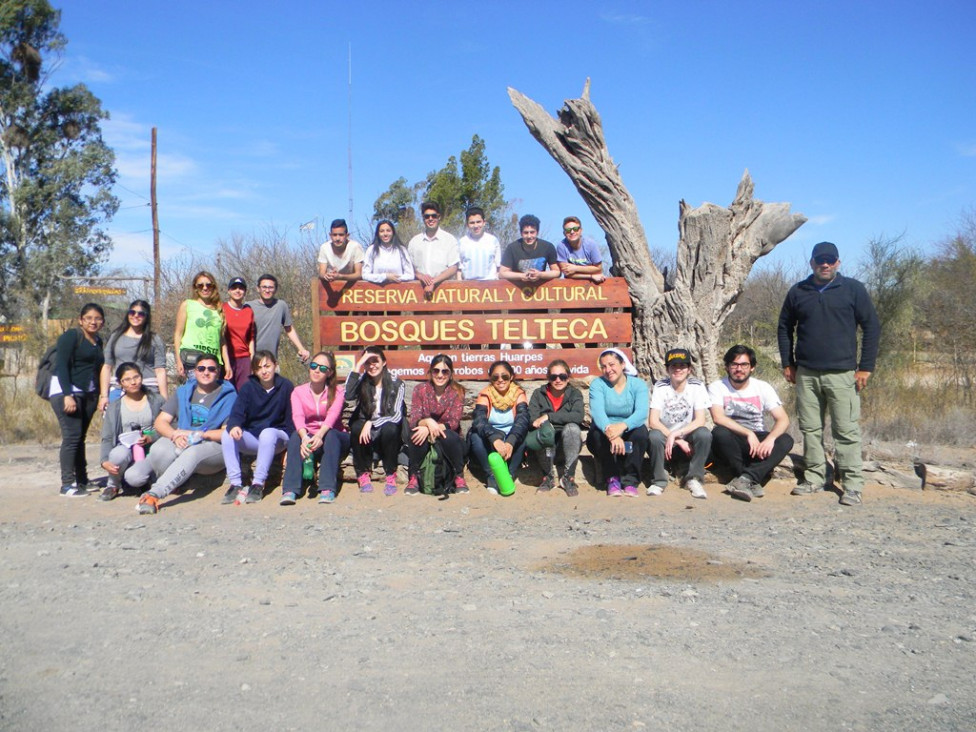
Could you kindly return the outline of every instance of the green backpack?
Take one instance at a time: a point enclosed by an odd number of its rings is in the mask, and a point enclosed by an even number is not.
[[[455,492],[454,480],[455,472],[449,461],[443,455],[439,446],[434,442],[421,463],[418,476],[421,490],[424,494],[439,496],[445,496]]]

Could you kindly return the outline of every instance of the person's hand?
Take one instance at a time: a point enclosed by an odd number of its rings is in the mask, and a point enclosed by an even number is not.
[[[299,360],[303,363],[307,363],[309,359],[310,353],[308,349],[303,347],[298,349],[298,356]]]
[[[305,443],[310,453],[318,450],[322,446],[323,442],[323,437],[317,434],[315,434],[308,438],[308,439]],[[308,457],[306,455],[302,457]]]
[[[428,438],[430,431],[428,427],[422,424],[420,424],[412,430],[411,441],[414,445],[421,446]]]
[[[371,443],[372,441],[371,433],[372,429],[372,424],[371,420],[365,422],[361,431],[359,439],[360,444],[366,445]]]
[[[598,284],[602,283],[606,280],[606,276],[602,273],[592,274],[591,278],[594,284]]]
[[[626,423],[615,423],[607,426],[604,431],[606,437],[611,441],[622,436],[626,429]]]
[[[534,282],[540,279],[540,274],[539,270],[535,269],[531,269],[526,272],[524,276],[526,281]]]
[[[772,453],[775,442],[775,438],[769,436],[759,444],[756,450],[755,456],[761,459],[765,459]]]
[[[135,443],[144,446],[150,444],[151,440],[149,436],[145,434],[141,434],[141,435]]]
[[[224,378],[225,380],[230,381],[233,379],[233,370],[230,364],[228,363],[223,366],[225,371]]]
[[[626,454],[626,447],[622,438],[618,436],[610,440],[611,454],[620,456]]]
[[[64,413],[69,414],[74,414],[77,410],[77,405],[75,400],[73,396],[69,395],[65,395],[63,399],[63,409]]]
[[[177,353],[176,366],[178,375],[181,380],[186,380],[186,370],[182,361]]]
[[[690,456],[692,452],[692,448],[690,444],[687,440],[682,437],[674,439],[674,445],[680,448],[685,454]]]
[[[101,463],[101,466],[105,471],[114,476],[119,474],[119,466],[116,465],[107,460],[106,460]]]
[[[188,439],[189,433],[186,431],[180,430],[173,433],[171,440],[177,448],[185,449],[189,446]]]
[[[548,414],[543,414],[532,423],[533,427],[537,429],[545,422],[549,420]]]
[[[872,373],[868,371],[859,370],[855,372],[855,379],[856,389],[860,391],[867,387],[866,386]]]
[[[511,444],[499,439],[496,439],[493,444],[497,453],[507,462],[510,459],[513,452],[513,447]]]
[[[788,383],[795,384],[796,382],[796,366],[788,366],[783,369],[783,374]]]
[[[426,291],[429,287],[432,291],[433,285],[433,277],[429,275],[420,273],[415,273],[416,279],[421,283],[425,290]]]
[[[747,440],[749,448],[749,453],[751,457],[758,457],[758,451],[760,444],[758,438],[754,432],[749,431],[747,435]]]
[[[374,359],[379,358],[375,354],[367,352],[363,354],[357,362],[356,366],[356,370],[361,374],[365,373],[367,363]]]
[[[664,455],[667,460],[671,460],[674,446],[677,439],[676,433],[672,432],[668,435],[664,448]]]
[[[108,395],[100,395],[98,400],[97,409],[98,411],[105,412],[109,403]]]
[[[399,283],[401,280],[401,275],[396,273],[386,273],[386,281],[390,283]]]
[[[438,423],[431,418],[428,422],[428,429],[431,436],[435,439],[443,439],[446,434],[446,429],[445,425]]]
[[[336,269],[330,265],[326,269],[324,279],[329,282],[333,282],[336,278],[338,273]]]
[[[239,426],[235,426],[228,430],[229,435],[235,440],[240,440],[243,434],[243,429]]]

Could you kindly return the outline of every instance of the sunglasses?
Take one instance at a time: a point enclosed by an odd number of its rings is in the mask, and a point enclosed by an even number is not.
[[[815,263],[819,265],[828,264],[826,265],[831,265],[835,264],[838,260],[837,258],[829,255],[822,256],[815,257]]]
[[[313,372],[317,370],[323,373],[328,373],[332,371],[331,367],[327,364],[319,364],[314,362],[309,364],[309,369]]]
[[[433,219],[435,220],[440,218],[440,214],[424,214],[423,217],[424,220],[428,220]]]
[[[509,374],[505,373],[497,373],[490,376],[489,378],[491,382],[507,382],[512,380],[512,378]]]
[[[201,290],[208,289],[212,289],[215,287],[213,283],[197,283],[193,286],[197,289]]]
[[[430,369],[433,374],[444,375],[451,375],[451,369],[447,368],[435,368]]]
[[[562,381],[566,381],[570,378],[568,373],[553,373],[548,376],[548,382]]]
[[[572,227],[568,227],[564,228],[564,233],[573,233],[577,232],[581,230],[581,226],[576,226]]]
[[[145,311],[130,309],[127,314],[131,317],[147,317],[147,312]]]
[[[197,366],[195,370],[199,373],[203,373],[207,372],[212,373],[218,373],[218,366],[205,366],[201,365]]]

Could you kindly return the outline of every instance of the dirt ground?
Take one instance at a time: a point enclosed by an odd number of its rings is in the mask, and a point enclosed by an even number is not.
[[[695,500],[672,484],[661,498],[612,499],[584,485],[578,498],[540,494],[522,484],[513,498],[492,497],[472,481],[472,494],[449,499],[358,494],[350,482],[331,507],[304,498],[294,507],[279,507],[277,493],[254,505],[221,506],[222,490],[193,492],[170,501],[157,516],[138,516],[135,497],[66,499],[57,494],[56,447],[0,447],[0,730],[261,729],[388,729],[959,730],[976,730],[976,496],[867,486],[863,507],[843,508],[833,493],[791,498],[789,481],[773,481],[762,500],[738,503],[708,484],[709,500]]]

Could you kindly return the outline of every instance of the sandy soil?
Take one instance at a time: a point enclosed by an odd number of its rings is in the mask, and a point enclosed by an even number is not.
[[[472,494],[443,500],[358,494],[349,482],[332,507],[307,500],[281,508],[275,494],[252,506],[219,506],[220,490],[187,494],[155,516],[138,516],[134,497],[67,499],[57,496],[56,450],[27,446],[0,448],[0,730],[256,729],[385,729],[518,730],[548,729],[801,730],[970,730],[976,728],[976,496],[868,486],[863,507],[843,508],[833,493],[790,498],[791,483],[774,480],[763,499],[747,504],[731,500],[710,483],[708,501],[697,501],[672,485],[661,498],[611,499],[585,486],[579,498],[537,494],[522,485],[512,499],[493,498],[472,482]]]

